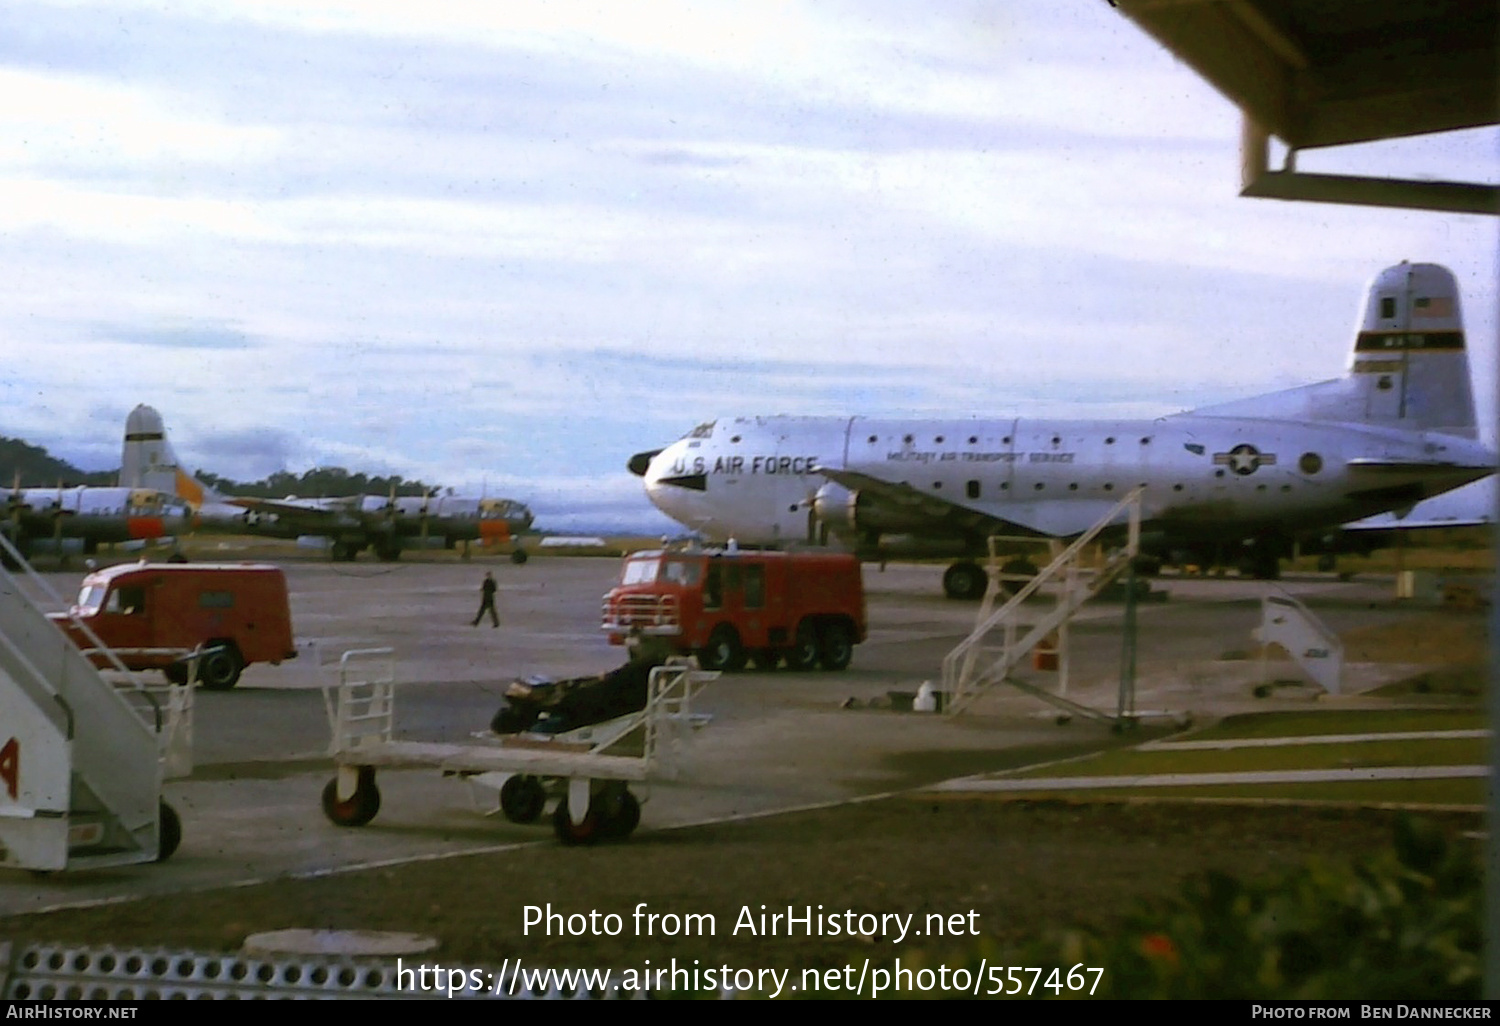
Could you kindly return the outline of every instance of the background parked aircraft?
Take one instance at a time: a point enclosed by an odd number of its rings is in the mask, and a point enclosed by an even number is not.
[[[4,492],[4,516],[0,529],[24,557],[46,549],[65,555],[71,550],[94,553],[99,545],[158,539],[185,534],[193,528],[193,514],[189,506],[157,490],[145,488],[80,486],[70,488],[14,487]]]
[[[448,495],[398,496],[357,495],[325,498],[224,496],[183,469],[167,437],[162,419],[155,409],[144,404],[136,407],[127,418],[122,457],[121,483],[162,490],[194,506],[201,529],[236,532],[279,538],[322,537],[330,540],[333,559],[351,560],[368,547],[382,560],[395,560],[404,548],[423,547],[438,538],[447,549],[475,540],[493,546],[512,542],[534,522],[530,509],[515,500],[461,497]],[[518,545],[512,550],[512,560],[525,562],[526,551]]]

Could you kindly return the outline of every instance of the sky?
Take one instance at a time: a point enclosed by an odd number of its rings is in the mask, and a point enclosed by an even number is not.
[[[0,304],[0,431],[94,471],[117,467],[125,416],[139,402],[158,408],[185,463],[240,481],[330,464],[528,502],[542,530],[669,530],[624,463],[716,417],[778,413],[892,416],[1155,416],[1342,374],[1365,284],[1400,259],[1446,264],[1459,278],[1484,421],[1494,421],[1497,279],[1495,218],[1238,199],[1239,112],[1104,0],[887,0],[383,2],[379,0],[13,0],[0,7],[0,268],[10,301]],[[1299,154],[1298,170],[1494,182],[1500,132],[1490,129]]]

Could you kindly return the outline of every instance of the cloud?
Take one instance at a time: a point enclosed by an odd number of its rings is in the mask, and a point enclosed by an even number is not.
[[[263,343],[234,328],[222,325],[202,324],[181,324],[173,325],[136,327],[121,325],[99,327],[97,336],[105,340],[129,345],[178,349],[217,350],[245,350],[258,348]]]

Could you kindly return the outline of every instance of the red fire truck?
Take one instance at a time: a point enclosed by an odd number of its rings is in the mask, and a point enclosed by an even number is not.
[[[696,655],[703,669],[736,671],[750,662],[760,669],[773,669],[782,659],[793,669],[843,670],[851,661],[853,646],[867,637],[867,616],[859,561],[851,554],[820,552],[690,549],[638,552],[625,558],[618,584],[604,597],[603,626],[613,643],[620,644],[631,627],[669,642],[679,653]]]

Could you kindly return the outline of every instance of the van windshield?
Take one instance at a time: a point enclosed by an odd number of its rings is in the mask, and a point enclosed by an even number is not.
[[[76,602],[77,611],[83,615],[91,615],[97,612],[102,602],[106,592],[106,585],[96,584],[91,585],[86,583],[81,589]]]

